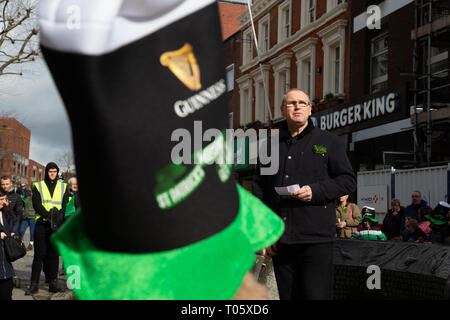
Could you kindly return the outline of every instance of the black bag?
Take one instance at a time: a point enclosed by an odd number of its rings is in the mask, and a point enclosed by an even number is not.
[[[62,211],[55,208],[52,208],[50,212],[50,222],[51,230],[53,231],[57,231],[64,221],[64,216]]]
[[[6,256],[8,261],[11,262],[15,261],[25,256],[26,254],[26,249],[23,243],[18,235],[13,235],[15,236],[8,236],[3,240],[4,242],[4,248]]]

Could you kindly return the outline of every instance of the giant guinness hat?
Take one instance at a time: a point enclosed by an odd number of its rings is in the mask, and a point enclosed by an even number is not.
[[[73,215],[52,238],[64,261],[65,267],[80,266],[80,286],[73,289],[79,299],[227,299],[233,296],[246,273],[254,263],[254,252],[273,244],[281,235],[284,228],[281,219],[257,199],[235,183],[232,178],[229,147],[221,131],[227,127],[228,108],[220,27],[216,2],[212,0],[132,0],[61,1],[43,0],[40,4],[41,48],[65,105],[70,119],[82,210]],[[98,193],[103,187],[114,192]]]

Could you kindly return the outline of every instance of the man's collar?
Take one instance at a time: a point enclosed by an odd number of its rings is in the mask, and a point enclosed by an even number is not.
[[[309,119],[308,117],[308,122],[307,126],[303,129],[301,133],[293,137],[289,131],[288,127],[287,122],[286,120],[283,121],[280,127],[280,139],[285,140],[293,138],[298,139],[302,137],[310,132],[314,129],[314,124],[310,117]]]

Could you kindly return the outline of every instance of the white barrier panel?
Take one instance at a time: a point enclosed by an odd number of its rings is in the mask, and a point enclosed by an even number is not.
[[[403,206],[409,205],[411,202],[411,193],[416,190],[422,194],[422,199],[428,202],[428,205],[433,208],[437,205],[439,201],[446,201],[447,197],[447,166],[440,166],[438,167],[432,167],[404,170],[397,170],[395,173],[395,197],[398,198]]]
[[[394,188],[394,197],[400,200],[401,205],[407,207],[411,202],[411,193],[416,190],[421,192],[423,200],[427,201],[430,207],[435,207],[439,201],[446,201],[448,192],[448,177],[447,172],[450,166],[443,166],[420,168],[401,170],[394,170],[394,187],[392,185],[391,170],[387,170],[365,171],[357,173],[358,192],[365,189],[361,187],[387,185],[388,189],[387,203],[387,207],[390,208],[390,201],[392,197],[392,186]]]

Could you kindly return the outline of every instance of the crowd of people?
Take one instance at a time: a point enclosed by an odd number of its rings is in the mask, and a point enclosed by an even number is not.
[[[385,215],[380,228],[378,220],[375,217],[375,209],[366,206],[361,209],[354,203],[348,202],[348,195],[340,197],[336,205],[336,238],[350,239],[388,240],[395,241],[433,243],[438,243],[450,245],[450,205],[444,201],[440,201],[433,210],[422,197],[420,191],[412,191],[412,202],[406,208],[401,205],[399,200],[395,198],[391,200],[391,207]]]
[[[57,279],[59,264],[59,254],[50,242],[50,237],[80,206],[77,181],[77,177],[71,177],[66,185],[59,175],[59,167],[53,162],[46,165],[45,180],[32,183],[29,187],[25,182],[15,187],[10,176],[1,176],[0,181],[0,223],[1,239],[18,234],[23,242],[26,229],[30,229],[29,243],[26,247],[27,251],[34,250],[30,285],[25,294],[30,295],[37,293],[39,289],[39,280],[42,269],[49,287],[49,292],[58,292],[63,290],[58,287]],[[11,300],[15,273],[4,247],[3,241],[0,241],[0,289],[0,300]]]

